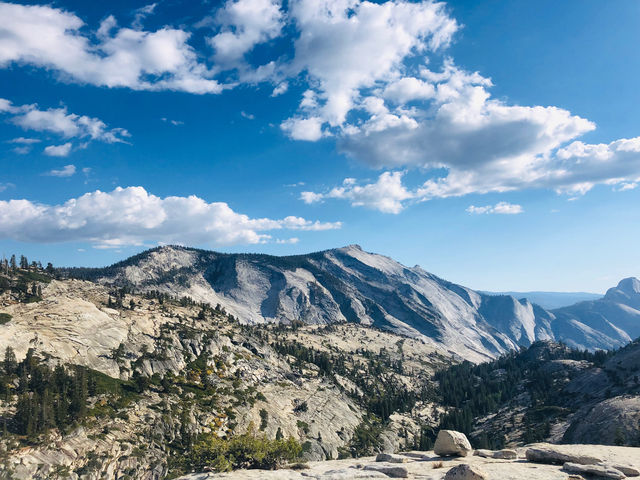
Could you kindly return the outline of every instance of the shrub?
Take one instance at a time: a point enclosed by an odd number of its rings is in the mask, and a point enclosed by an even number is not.
[[[202,434],[194,446],[191,453],[191,467],[196,471],[207,469],[219,472],[223,472],[241,468],[250,469],[275,469],[287,462],[292,461],[299,457],[302,452],[302,446],[293,438],[278,440],[270,440],[264,435],[256,433],[254,428],[252,424],[245,434],[233,436],[228,439],[218,437],[212,433]]]

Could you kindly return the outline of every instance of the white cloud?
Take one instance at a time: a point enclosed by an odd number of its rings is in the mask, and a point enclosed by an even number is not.
[[[8,140],[7,143],[20,144],[27,145],[31,145],[36,143],[40,143],[41,141],[40,139],[32,138],[19,137],[11,140]]]
[[[132,28],[118,28],[116,20],[111,15],[105,19],[96,33],[97,43],[84,33],[86,26],[82,20],[71,12],[45,5],[23,5],[8,3],[0,3],[0,35],[2,39],[0,51],[0,67],[7,67],[13,64],[26,64],[57,71],[61,79],[109,87],[124,87],[140,90],[177,90],[195,93],[219,93],[223,87],[212,78],[213,74],[207,66],[199,61],[196,51],[187,43],[191,34],[183,30],[165,27],[153,32],[138,30],[139,24]]]
[[[433,98],[435,95],[435,89],[433,84],[417,78],[411,77],[404,77],[387,85],[383,92],[383,97],[396,103],[403,104],[416,100],[424,100]]]
[[[418,53],[436,49],[447,44],[458,27],[455,21],[447,15],[443,4],[430,2],[415,3],[401,0],[379,4],[368,2],[340,0],[297,0],[290,2],[289,13],[301,33],[295,41],[295,57],[291,68],[296,72],[307,72],[320,101],[316,111],[311,114],[334,127],[344,124],[347,115],[357,101],[361,89],[372,87],[377,82],[391,80],[399,75],[405,59]],[[289,134],[293,132],[284,128]]]
[[[12,149],[13,151],[14,152],[18,154],[23,155],[30,153],[32,148],[28,145],[22,145],[24,146],[19,146]]]
[[[303,191],[300,195],[300,199],[304,201],[305,203],[309,204],[321,202],[323,200],[324,196],[323,194],[311,192],[312,191]]]
[[[274,88],[271,95],[272,97],[276,97],[283,94],[288,90],[289,86],[288,82],[281,82]]]
[[[280,0],[227,0],[223,7],[218,11],[215,20],[222,28],[219,33],[207,40],[215,51],[214,58],[217,63],[222,68],[234,67],[243,62],[245,54],[252,50],[255,45],[265,42],[279,36],[283,25],[283,13],[280,8]]]
[[[132,26],[136,29],[143,29],[143,22],[149,15],[153,14],[156,7],[158,3],[152,3],[154,4],[149,4],[140,8],[136,9],[134,13],[134,20]]]
[[[395,172],[383,172],[375,183],[359,185],[351,178],[346,178],[341,186],[333,188],[326,193],[302,192],[301,199],[306,203],[316,203],[328,198],[348,200],[352,206],[360,206],[386,213],[396,214],[401,212],[405,207],[406,201],[420,199],[420,191],[409,191],[402,183],[403,172],[397,171]]]
[[[254,120],[255,119],[255,115],[248,113],[244,112],[246,111],[241,111],[240,114],[242,117],[250,120]]]
[[[162,117],[161,120],[166,123],[170,123],[171,125],[176,126],[184,125],[184,121],[175,120],[166,118],[167,117]]]
[[[321,118],[317,117],[305,118],[294,117],[286,120],[281,124],[281,128],[293,139],[297,140],[316,141],[323,137],[322,124],[323,122]]]
[[[495,205],[481,206],[477,206],[471,205],[465,210],[469,213],[474,214],[505,214],[510,215],[523,213],[524,211],[521,205],[513,204],[506,202],[500,202]]]
[[[292,238],[284,239],[277,239],[276,242],[278,244],[295,244],[299,242],[299,238],[295,237],[290,237]]]
[[[209,203],[195,196],[161,198],[151,194],[141,187],[117,188],[110,192],[95,191],[67,201],[59,205],[47,205],[24,200],[0,201],[0,238],[43,243],[76,241],[86,241],[102,247],[116,247],[126,245],[140,245],[147,242],[221,245],[252,244],[272,241],[272,236],[266,232],[286,230],[301,230],[316,231],[340,228],[340,222],[327,223],[315,222],[292,216],[279,220],[264,218],[253,218],[233,211],[226,203],[220,202]]]
[[[72,147],[72,142],[67,142],[67,143],[55,146],[53,145],[45,147],[44,152],[46,155],[51,156],[60,157],[64,157],[68,156],[71,151]]]
[[[69,113],[66,107],[45,109],[41,111],[36,104],[16,106],[6,99],[1,99],[7,107],[2,111],[11,115],[10,121],[26,130],[54,133],[64,138],[77,138],[102,141],[108,143],[126,142],[125,138],[130,137],[129,132],[122,128],[109,128],[101,119]],[[33,144],[41,140],[20,137],[11,141],[14,143]]]
[[[59,170],[54,169],[46,173],[46,175],[50,176],[61,177],[68,177],[73,176],[76,172],[76,167],[73,165],[67,165],[62,168],[63,169],[57,169]]]

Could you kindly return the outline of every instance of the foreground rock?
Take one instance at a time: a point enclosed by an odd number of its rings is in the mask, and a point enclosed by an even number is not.
[[[517,452],[512,449],[506,449],[495,451],[484,449],[478,449],[474,451],[474,455],[486,458],[491,458],[507,460],[511,460],[517,458]]]
[[[447,472],[445,476],[445,480],[488,480],[488,477],[486,473],[476,466],[472,466],[467,464],[461,464],[451,469]]]
[[[563,470],[570,473],[582,474],[611,479],[621,479],[626,478],[626,475],[617,469],[603,465],[584,465],[572,463],[564,463]]]
[[[409,459],[405,456],[385,453],[381,453],[376,456],[376,462],[402,463],[406,463]]]
[[[566,480],[570,478],[625,478],[622,471],[617,467],[624,466],[630,474],[640,468],[640,448],[593,445],[557,445],[560,454],[577,457],[582,456],[595,458],[596,454],[602,459],[603,463],[590,465],[575,464],[574,471],[585,468],[578,473],[571,472],[561,464],[523,462],[523,458],[526,448],[517,449],[518,458],[508,460],[495,458],[495,452],[489,451],[488,457],[474,455],[462,458],[454,457],[444,459],[431,451],[417,452],[402,452],[392,456],[402,464],[377,461],[376,457],[315,462],[310,462],[301,469],[284,469],[272,471],[258,470],[246,470],[220,474],[208,473],[192,474],[181,478],[181,480],[215,480],[219,479],[236,480],[336,480],[400,478],[427,480],[524,480]],[[615,472],[622,476],[595,476],[596,472]],[[549,448],[548,444],[535,444],[528,447],[540,449]]]
[[[526,453],[526,457],[528,461],[536,463],[553,464],[561,465],[568,462],[568,463],[584,465],[594,465],[602,462],[602,460],[594,456],[586,455],[577,452],[575,453],[569,453],[565,450],[564,452],[560,446],[544,444],[541,446],[527,449]]]
[[[440,456],[466,456],[473,450],[466,436],[460,432],[449,430],[440,430],[437,436],[434,447],[434,452]]]

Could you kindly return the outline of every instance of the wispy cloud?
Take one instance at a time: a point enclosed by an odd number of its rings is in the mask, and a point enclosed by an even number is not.
[[[76,172],[76,167],[73,165],[67,165],[60,169],[53,169],[47,172],[45,175],[49,176],[62,177],[68,177],[73,176]]]
[[[505,214],[510,215],[523,213],[524,211],[521,205],[515,204],[511,204],[507,202],[500,202],[494,205],[480,206],[471,205],[465,210],[471,214]]]

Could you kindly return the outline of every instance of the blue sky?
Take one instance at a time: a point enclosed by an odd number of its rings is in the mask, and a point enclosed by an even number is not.
[[[302,253],[354,243],[473,288],[491,290],[551,290],[603,292],[623,277],[639,274],[640,125],[638,77],[640,73],[640,3],[630,0],[603,4],[595,1],[363,2],[355,0],[231,0],[198,5],[193,2],[108,2],[0,3],[0,129],[0,249],[60,265],[105,265],[157,244],[176,243],[233,252]]]

